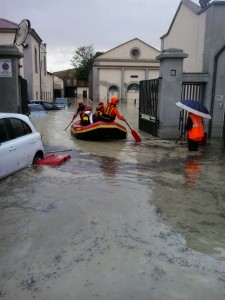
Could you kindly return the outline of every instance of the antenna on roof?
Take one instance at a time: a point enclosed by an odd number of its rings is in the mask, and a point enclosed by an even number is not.
[[[28,46],[28,45],[25,41],[27,37],[30,27],[30,21],[26,19],[25,19],[21,21],[16,31],[15,37],[14,39],[14,43],[12,44],[19,46],[23,45],[24,48]]]
[[[207,8],[207,6],[211,0],[199,0],[199,3],[202,9],[204,9],[206,6]]]

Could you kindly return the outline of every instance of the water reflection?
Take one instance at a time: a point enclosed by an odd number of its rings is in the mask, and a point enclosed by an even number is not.
[[[104,174],[106,176],[112,177],[116,177],[118,171],[118,167],[120,163],[120,161],[112,157],[107,157],[103,156],[101,157],[100,158],[100,169]]]
[[[185,185],[191,188],[194,187],[198,178],[198,176],[201,170],[201,165],[199,161],[199,159],[195,158],[190,158],[188,157],[184,163],[184,170],[185,182],[186,180]]]

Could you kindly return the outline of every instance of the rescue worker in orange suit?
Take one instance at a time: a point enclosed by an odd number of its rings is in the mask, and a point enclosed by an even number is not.
[[[189,113],[186,126],[185,127],[186,132],[187,130],[188,141],[188,145],[189,151],[198,151],[199,142],[203,139],[204,135],[204,131],[202,117],[192,113]]]
[[[110,103],[106,104],[104,107],[104,111],[103,111],[101,119],[105,121],[112,122],[116,119],[116,117],[120,120],[125,121],[125,119],[120,113],[116,105],[118,104],[119,98],[117,97],[112,97]]]
[[[93,116],[93,121],[96,122],[100,120],[103,112],[104,110],[104,103],[101,99],[100,101],[99,99],[98,104],[96,108],[96,111]]]
[[[82,116],[82,115],[86,109],[86,106],[84,105],[82,100],[79,100],[78,103],[78,107],[76,112],[73,117],[72,121],[78,116],[76,115],[80,115],[80,119]]]

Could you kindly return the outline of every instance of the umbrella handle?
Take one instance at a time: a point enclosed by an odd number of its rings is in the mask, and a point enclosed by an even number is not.
[[[178,138],[175,142],[176,143],[181,139],[186,132],[185,130]]]

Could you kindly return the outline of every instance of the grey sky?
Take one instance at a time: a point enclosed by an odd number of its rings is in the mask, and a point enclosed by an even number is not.
[[[17,23],[24,19],[29,19],[33,28],[47,45],[48,56],[47,57],[48,71],[52,72],[66,69],[72,67],[70,62],[75,51],[78,47],[92,45],[95,51],[107,51],[134,38],[138,38],[148,44],[160,50],[160,37],[167,32],[181,0],[59,0],[0,0],[0,18],[4,18]],[[192,2],[199,4],[198,0]]]

